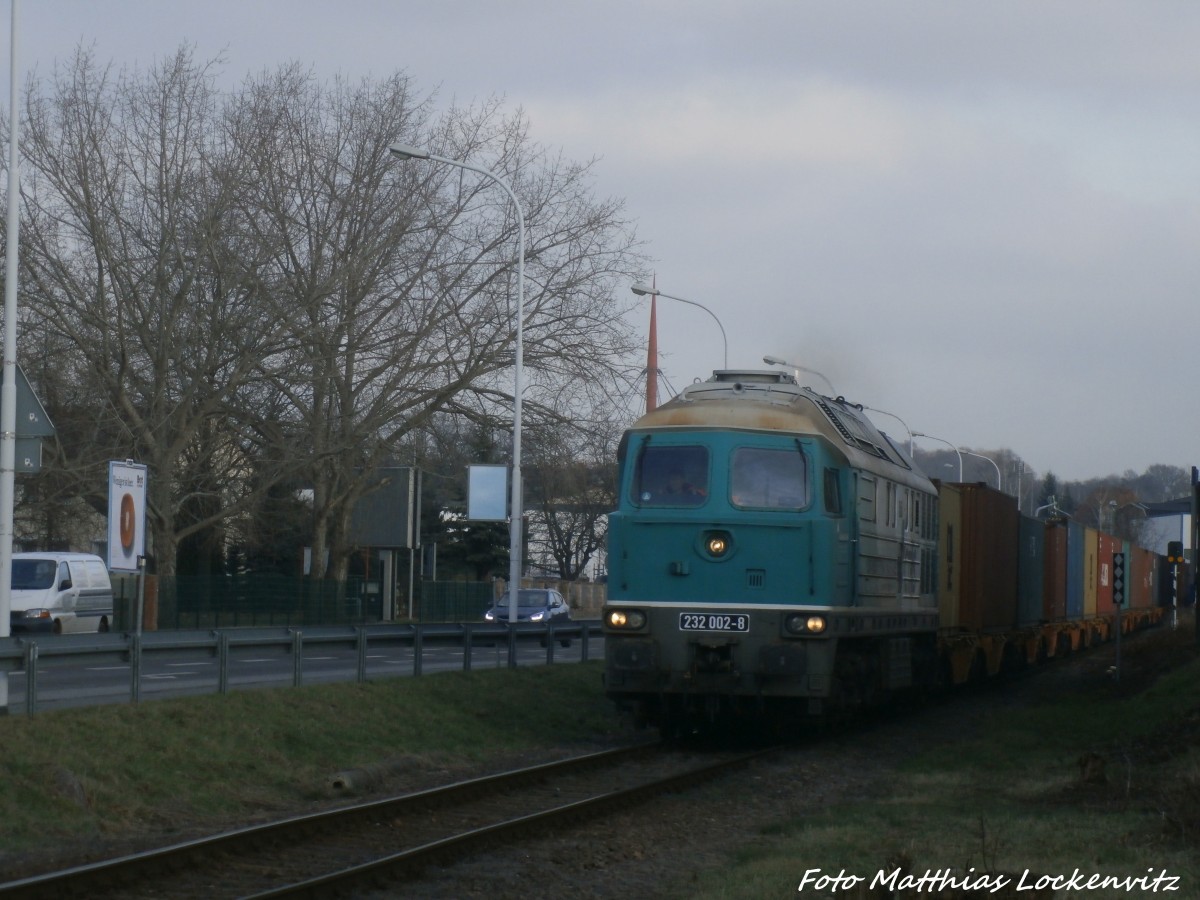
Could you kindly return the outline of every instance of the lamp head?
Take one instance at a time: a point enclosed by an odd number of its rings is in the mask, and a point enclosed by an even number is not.
[[[654,295],[658,293],[653,287],[640,284],[631,285],[631,290],[634,294],[639,296]]]
[[[791,364],[787,361],[778,357],[768,355],[763,357],[763,362],[769,365],[777,365],[790,366]]]
[[[391,154],[402,160],[413,159],[427,159],[431,156],[428,152],[408,145],[400,144],[391,144],[388,149]]]

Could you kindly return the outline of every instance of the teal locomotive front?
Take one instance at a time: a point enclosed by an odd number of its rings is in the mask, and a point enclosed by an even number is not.
[[[727,714],[761,716],[783,709],[803,715],[868,702],[874,695],[923,680],[932,658],[937,621],[933,579],[936,500],[931,486],[888,439],[870,426],[858,408],[819,395],[776,373],[718,373],[637,422],[622,441],[620,499],[609,525],[609,586],[605,612],[605,684],[608,695],[643,721],[670,729],[711,722]]]

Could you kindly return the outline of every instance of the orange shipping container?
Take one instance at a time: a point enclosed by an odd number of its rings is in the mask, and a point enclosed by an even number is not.
[[[941,484],[939,490],[941,557],[939,561],[939,608],[942,626],[974,632],[1015,628],[1017,616],[1019,532],[1019,512],[1014,498],[981,484]]]
[[[1127,572],[1129,589],[1127,607],[1131,609],[1148,609],[1156,606],[1157,594],[1155,582],[1155,574],[1157,566],[1157,556],[1153,551],[1140,547],[1133,547],[1131,552],[1132,558],[1132,566],[1127,560]]]

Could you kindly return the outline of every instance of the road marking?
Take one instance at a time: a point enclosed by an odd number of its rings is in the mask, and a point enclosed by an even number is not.
[[[130,669],[130,666],[126,665],[127,666],[101,667],[87,667],[87,671],[126,671]]]
[[[167,663],[166,667],[193,667],[197,665],[213,665],[214,663],[210,661],[199,661],[201,662],[185,663]]]

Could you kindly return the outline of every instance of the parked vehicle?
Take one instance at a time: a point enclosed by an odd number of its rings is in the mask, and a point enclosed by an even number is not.
[[[113,591],[107,568],[100,557],[91,554],[56,552],[15,553],[12,558],[10,629],[13,634],[22,633],[107,632],[111,628],[114,612]]]
[[[548,624],[565,623],[571,621],[569,606],[559,591],[551,589],[520,589],[517,596],[517,621]],[[487,622],[506,622],[510,620],[509,595],[505,594],[483,615]],[[570,647],[570,638],[564,638],[559,640],[563,647]]]

